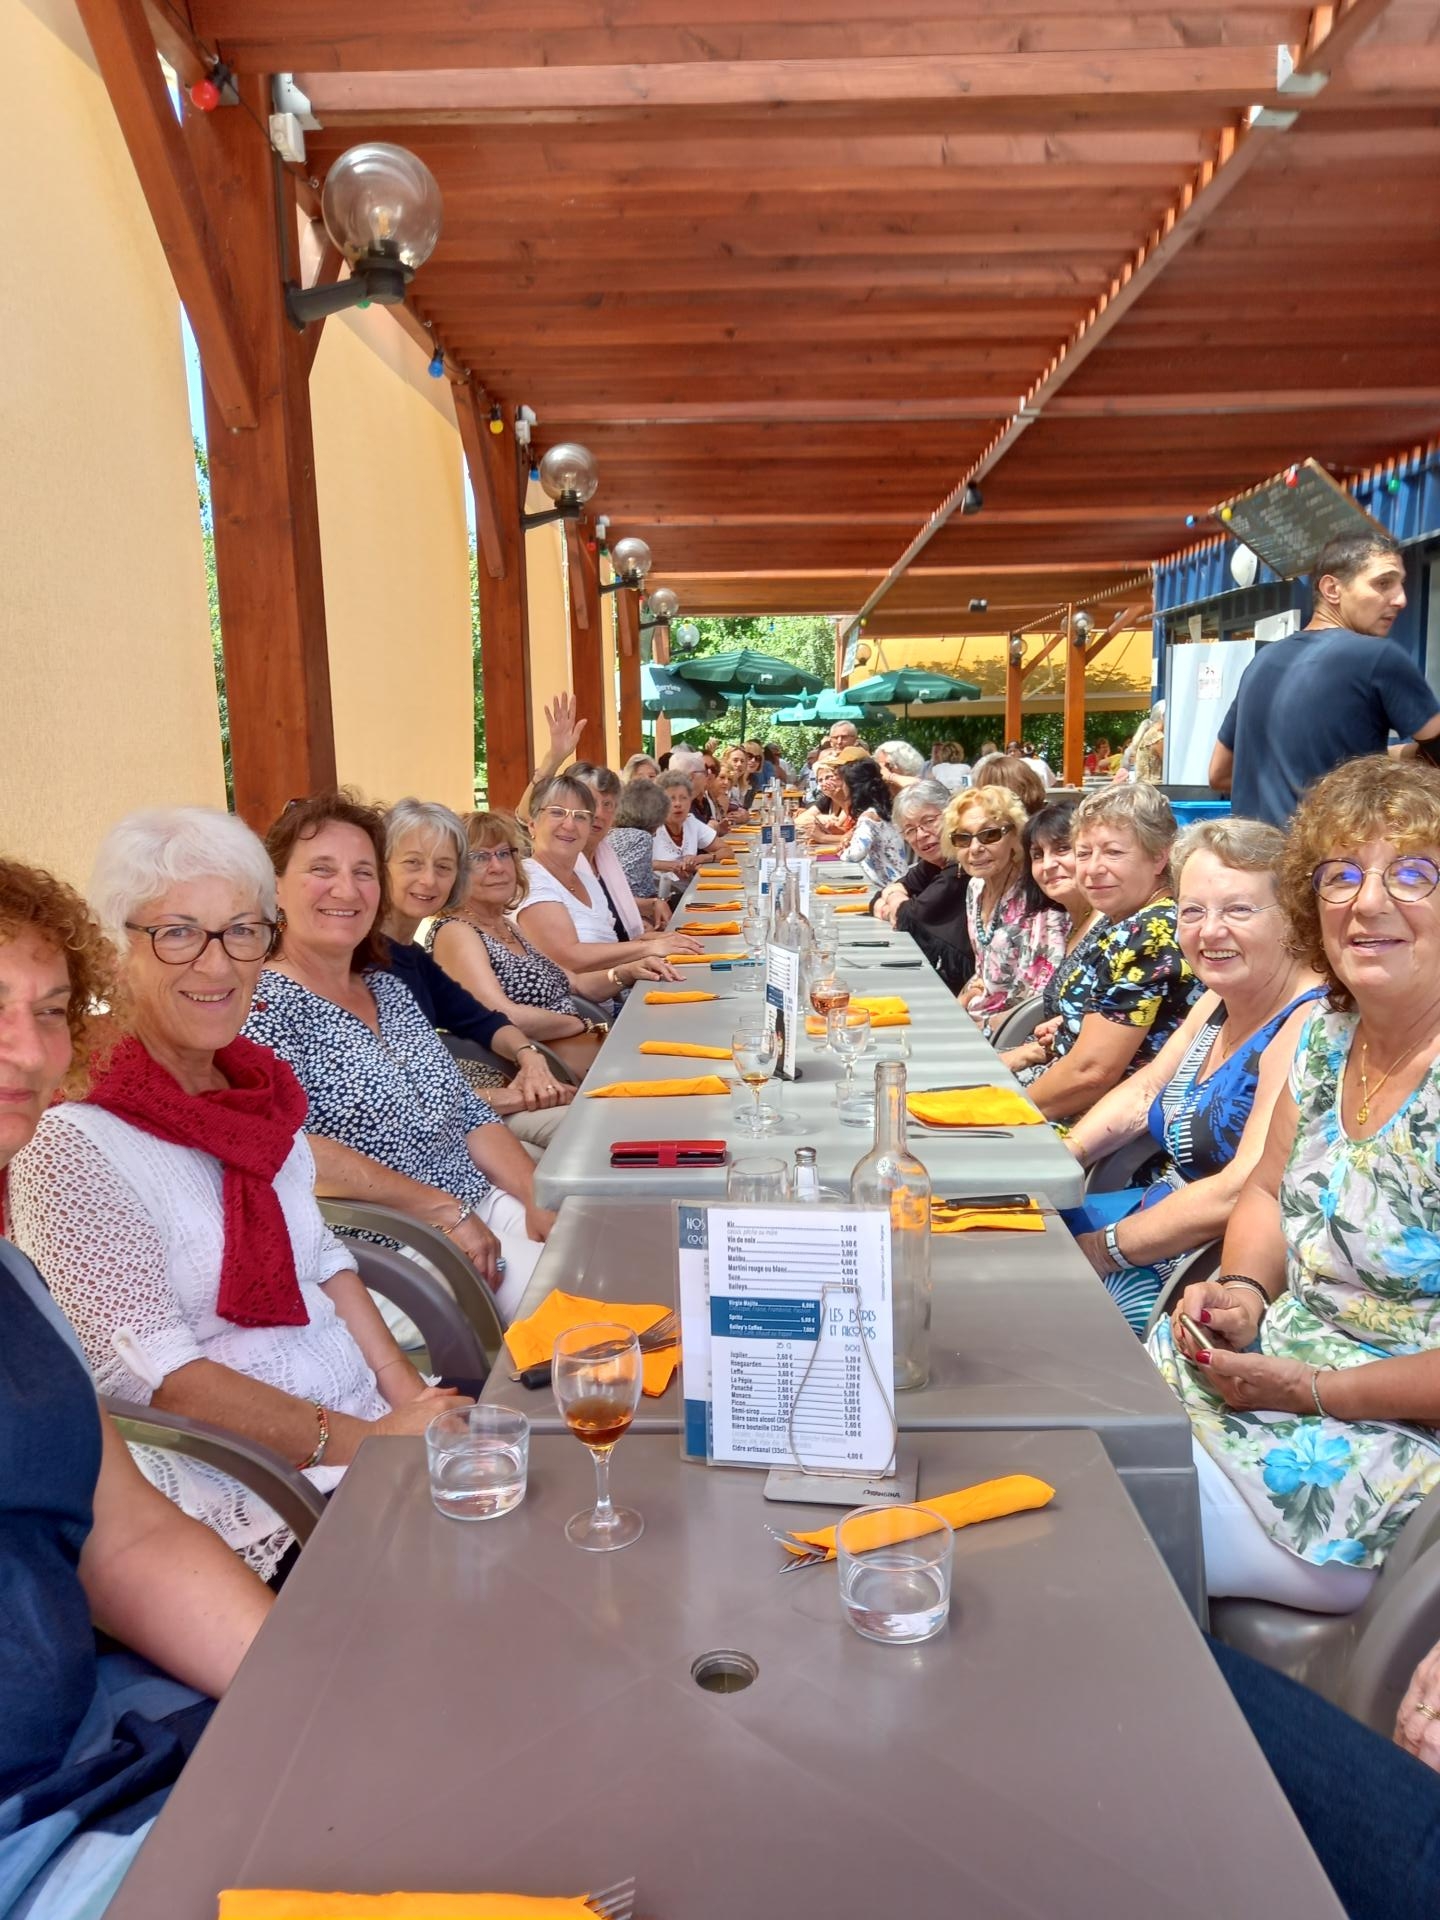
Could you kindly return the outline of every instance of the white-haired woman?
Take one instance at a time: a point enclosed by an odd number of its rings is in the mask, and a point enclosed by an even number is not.
[[[892,793],[897,793],[924,774],[925,756],[915,747],[906,741],[890,740],[877,747],[874,753],[875,763]]]
[[[129,816],[103,842],[90,888],[93,909],[122,955],[128,1032],[82,1100],[50,1109],[10,1168],[10,1206],[16,1242],[36,1261],[77,1333],[100,1390],[226,1427],[273,1448],[329,1489],[368,1433],[416,1434],[455,1396],[427,1387],[394,1342],[344,1248],[326,1228],[314,1199],[315,1163],[305,1132],[306,1096],[285,1062],[239,1034],[276,932],[275,880],[262,844],[239,820],[207,809],[185,808]],[[274,1514],[218,1471],[175,1455],[145,1454],[146,1473],[187,1512],[208,1522],[266,1578],[273,1576],[292,1540]]]
[[[1219,1238],[1263,1149],[1272,1114],[1290,1073],[1301,1030],[1325,988],[1318,974],[1293,953],[1290,926],[1276,894],[1276,874],[1286,845],[1280,831],[1261,822],[1231,819],[1199,824],[1180,836],[1174,856],[1180,947],[1206,990],[1157,1056],[1106,1095],[1074,1126],[1065,1143],[1084,1166],[1148,1132],[1164,1162],[1159,1177],[1145,1189],[1095,1195],[1070,1223],[1105,1286],[1142,1337],[1156,1299],[1178,1258]]]
[[[904,788],[893,803],[892,818],[915,859],[899,879],[883,889],[872,903],[872,914],[913,937],[944,983],[957,994],[974,972],[974,954],[969,935],[966,910],[967,875],[943,847],[944,812],[951,799],[950,791],[937,781],[919,780]]]
[[[446,972],[415,939],[423,922],[453,909],[463,897],[468,883],[469,852],[464,824],[448,807],[408,797],[396,803],[385,817],[390,906],[383,927],[389,943],[392,972],[408,986],[432,1027],[483,1046],[515,1067],[513,1079],[473,1061],[460,1061],[462,1074],[523,1142],[542,1149],[550,1143],[575,1090],[556,1079],[535,1040],[499,1012],[488,1010]]]
[[[1098,917],[1090,931],[1056,968],[1044,996],[1056,1014],[1037,1029],[1034,1039],[1004,1054],[1006,1064],[1026,1078],[1028,1095],[1049,1119],[1071,1120],[1084,1113],[1137,1066],[1154,1059],[1202,991],[1179,944],[1170,866],[1177,825],[1167,799],[1152,785],[1107,788],[1087,795],[1072,815],[1072,848],[1079,887]]]
[[[658,777],[656,786],[667,797],[668,813],[654,834],[652,865],[657,873],[673,875],[682,884],[701,867],[717,857],[712,850],[719,836],[715,828],[700,820],[692,811],[695,794],[693,776],[688,770],[672,768]]]
[[[627,759],[622,770],[622,779],[627,782],[633,780],[653,783],[657,779],[660,769],[655,759],[645,753],[636,753]]]

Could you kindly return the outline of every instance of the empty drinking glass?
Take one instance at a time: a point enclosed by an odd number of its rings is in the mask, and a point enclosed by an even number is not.
[[[758,1204],[783,1203],[789,1198],[789,1170],[785,1161],[778,1158],[752,1156],[732,1161],[727,1174],[727,1199],[733,1202]]]
[[[425,1436],[432,1499],[437,1510],[448,1517],[463,1520],[484,1520],[502,1515],[520,1504],[526,1491],[530,1426],[525,1415],[500,1406],[475,1405],[443,1411],[428,1423]]]
[[[827,1040],[830,1048],[844,1063],[845,1078],[837,1092],[837,1103],[841,1119],[849,1124],[866,1124],[872,1116],[873,1106],[869,1096],[858,1101],[854,1086],[854,1064],[868,1049],[871,1036],[871,1019],[868,1011],[848,1004],[831,1011],[827,1018]]]
[[[730,978],[733,990],[737,995],[752,996],[762,994],[765,984],[765,967],[761,961],[748,959],[731,963]]]
[[[836,1529],[836,1550],[841,1608],[848,1623],[864,1638],[891,1644],[914,1644],[931,1638],[945,1626],[950,1606],[954,1535],[949,1523],[921,1506],[905,1506],[894,1508],[860,1508],[846,1515]]]

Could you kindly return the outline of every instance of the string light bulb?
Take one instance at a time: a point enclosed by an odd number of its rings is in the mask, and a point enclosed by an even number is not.
[[[1294,488],[1298,486],[1298,469],[1295,465],[1287,470],[1285,477],[1285,484],[1287,488]]]
[[[206,113],[212,112],[219,106],[221,99],[220,89],[215,80],[207,75],[196,81],[188,90],[188,96],[191,103],[198,111]]]
[[[1401,489],[1401,480],[1398,474],[1391,472],[1385,477],[1385,492],[1390,495],[1398,495]]]
[[[427,366],[427,372],[431,378],[438,379],[443,377],[445,372],[445,365],[443,349],[437,344]]]
[[[492,435],[499,436],[503,434],[504,428],[503,412],[501,406],[497,403],[491,407],[488,425]]]

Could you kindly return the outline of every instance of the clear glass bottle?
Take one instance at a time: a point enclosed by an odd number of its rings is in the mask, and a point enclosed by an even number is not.
[[[795,1148],[793,1169],[791,1176],[791,1199],[797,1202],[818,1202],[822,1197],[818,1170],[816,1148],[803,1146]]]
[[[812,934],[809,922],[800,909],[798,875],[788,862],[784,839],[776,843],[776,867],[772,881],[777,889],[767,952],[767,1000],[776,1010],[782,1030],[782,1049],[776,1073],[784,1080],[800,1078],[797,1057],[798,1039],[804,1023]]]
[[[875,1145],[855,1166],[851,1178],[851,1199],[857,1204],[889,1206],[891,1225],[894,1344],[894,1383],[897,1391],[922,1387],[928,1382],[932,1293],[930,1250],[931,1182],[926,1168],[908,1151],[906,1132],[906,1068],[903,1062],[886,1060],[875,1067]]]

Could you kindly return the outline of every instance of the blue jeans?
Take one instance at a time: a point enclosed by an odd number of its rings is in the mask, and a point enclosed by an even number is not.
[[[1213,1639],[1210,1647],[1253,1733],[1351,1920],[1433,1920],[1440,1908],[1440,1775],[1305,1687]]]

